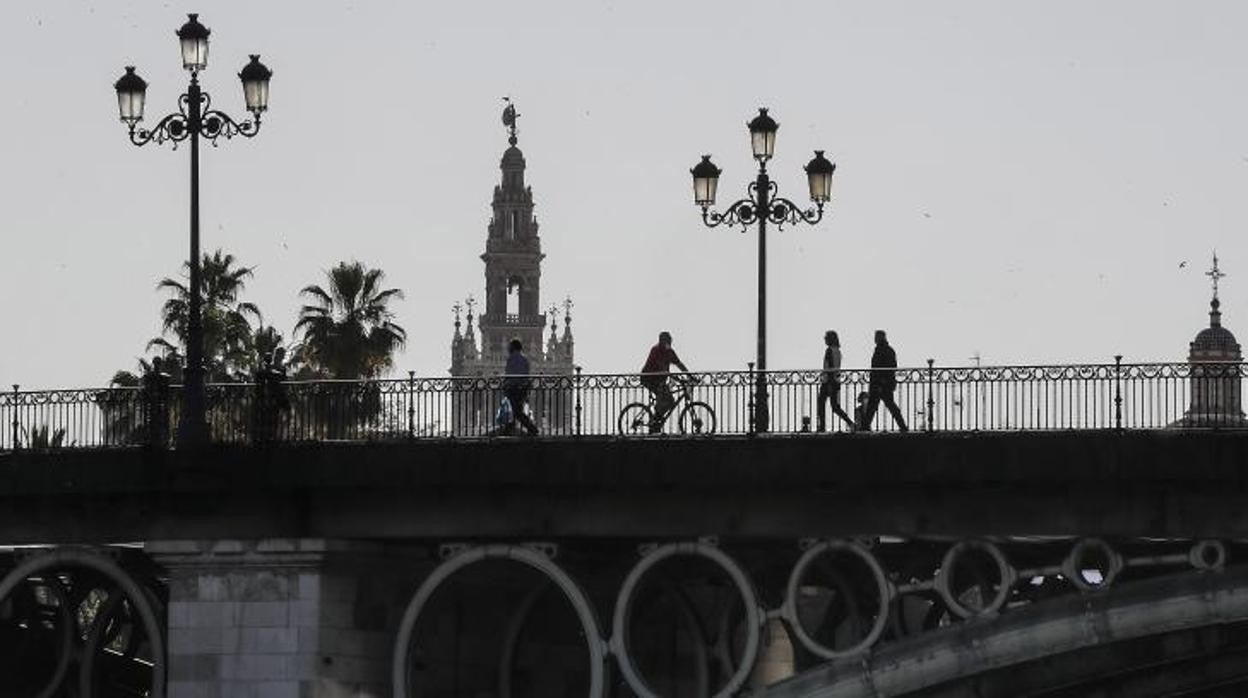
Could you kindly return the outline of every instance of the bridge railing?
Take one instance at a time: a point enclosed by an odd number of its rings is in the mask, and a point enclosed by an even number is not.
[[[1042,366],[944,367],[930,365],[896,370],[893,395],[900,415],[912,431],[974,431],[1191,428],[1248,428],[1241,410],[1241,387],[1248,363],[1118,363]],[[286,381],[279,385],[213,384],[207,388],[208,420],[212,441],[226,443],[483,438],[513,434],[498,421],[506,381],[505,377],[409,378],[353,381]],[[173,442],[181,409],[181,387],[147,387],[25,391],[17,389],[0,394],[0,450],[109,447],[133,445],[168,446]],[[755,433],[763,415],[755,403],[758,381],[767,384],[766,423],[771,434],[801,434],[818,430],[818,396],[828,392],[821,370],[735,371],[688,374],[688,390],[674,380],[669,384],[679,403],[659,428],[662,433],[701,436]],[[650,430],[649,414],[635,405],[654,406],[651,392],[638,374],[578,374],[559,376],[531,376],[527,382],[527,410],[543,436],[646,435]],[[842,369],[837,377],[837,402],[852,420],[861,421],[871,394],[871,369]],[[871,431],[895,432],[901,427],[883,401],[871,420]],[[828,408],[827,430],[847,433],[855,428]]]

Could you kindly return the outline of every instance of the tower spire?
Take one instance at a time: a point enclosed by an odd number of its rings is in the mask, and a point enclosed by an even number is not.
[[[470,339],[475,345],[475,336],[473,328],[474,312],[476,301],[472,295],[470,295],[465,299],[465,304],[467,308],[467,323],[465,337]]]
[[[570,295],[565,297],[563,302],[564,316],[564,327],[563,342],[571,342],[571,331],[570,326],[572,321],[571,314],[571,310],[574,305]]]
[[[553,303],[548,310],[548,316],[550,323],[550,334],[547,343],[547,360],[554,360],[558,349],[558,342],[557,329],[558,321],[556,313],[556,308]]]
[[[1211,279],[1212,291],[1212,295],[1210,317],[1210,327],[1220,327],[1220,315],[1219,284],[1221,279],[1227,276],[1219,267],[1219,261],[1215,250],[1213,253],[1211,269],[1204,274]]]

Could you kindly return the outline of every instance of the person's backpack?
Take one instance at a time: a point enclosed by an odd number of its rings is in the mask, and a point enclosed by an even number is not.
[[[497,427],[505,427],[511,425],[514,419],[512,407],[510,400],[506,397],[502,397],[500,402],[495,421]]]

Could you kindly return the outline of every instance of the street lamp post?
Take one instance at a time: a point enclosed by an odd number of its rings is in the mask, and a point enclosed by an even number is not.
[[[767,108],[760,108],[758,115],[747,124],[750,133],[753,155],[760,165],[756,179],[747,188],[747,197],[730,204],[723,213],[713,210],[720,171],[707,154],[692,170],[695,205],[700,206],[704,225],[712,228],[722,224],[739,225],[744,229],[757,223],[758,237],[758,276],[757,345],[754,423],[756,432],[769,431],[769,409],[767,397],[766,360],[766,231],[768,222],[775,224],[778,229],[787,224],[807,223],[813,225],[822,220],[824,205],[830,198],[832,178],[837,166],[825,158],[824,151],[816,150],[815,156],[806,166],[810,197],[816,207],[804,210],[794,202],[778,195],[778,186],[770,178],[766,166],[773,155],[778,124],[768,113]]]
[[[186,332],[187,342],[183,383],[184,399],[178,428],[177,441],[179,447],[203,445],[208,439],[206,412],[204,350],[199,223],[199,141],[202,136],[215,146],[219,138],[254,137],[260,128],[261,114],[267,110],[269,85],[272,72],[253,55],[240,73],[247,110],[252,114],[252,119],[239,122],[223,112],[211,108],[210,95],[199,86],[198,74],[207,66],[209,29],[199,23],[197,14],[192,13],[177,33],[181,49],[183,66],[190,74],[189,87],[178,99],[178,112],[165,116],[150,129],[138,128],[138,122],[142,121],[147,83],[136,74],[133,66],[127,66],[123,75],[115,84],[121,121],[128,125],[129,136],[134,146],[170,142],[175,149],[181,141],[190,140],[190,295]]]

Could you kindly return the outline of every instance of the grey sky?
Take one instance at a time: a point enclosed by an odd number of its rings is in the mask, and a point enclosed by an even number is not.
[[[683,358],[695,369],[742,368],[754,353],[755,236],[703,227],[691,202],[688,169],[706,152],[723,168],[720,201],[738,197],[753,170],[744,123],[761,104],[781,122],[773,171],[784,193],[805,200],[802,166],[819,147],[839,164],[831,213],[824,223],[770,236],[770,362],[774,368],[817,366],[824,329],[839,329],[848,366],[867,363],[873,328],[888,328],[903,364],[965,364],[975,350],[991,363],[1182,359],[1192,334],[1207,322],[1209,251],[1216,246],[1224,262],[1224,324],[1245,335],[1248,299],[1248,90],[1248,5],[1238,2],[1046,2],[776,3],[704,2],[94,2],[22,0],[0,3],[0,50],[5,58],[0,283],[6,318],[0,349],[0,381],[32,387],[103,384],[116,368],[129,368],[159,327],[155,281],[178,270],[187,246],[187,152],[128,144],[110,85],[130,63],[149,81],[148,122],[173,109],[184,82],[173,33],[192,9],[214,33],[205,84],[218,108],[243,116],[237,77],[248,52],[259,52],[274,71],[270,113],[259,137],[207,149],[203,159],[203,247],[227,249],[257,270],[246,295],[288,336],[298,307],[296,292],[340,258],[380,265],[408,297],[396,307],[411,341],[398,367],[441,376],[449,365],[450,304],[483,288],[481,253],[504,140],[500,96],[514,96],[547,258],[541,279],[544,306],[572,293],[578,361],[589,371],[636,370],[659,329],[671,329]]]

